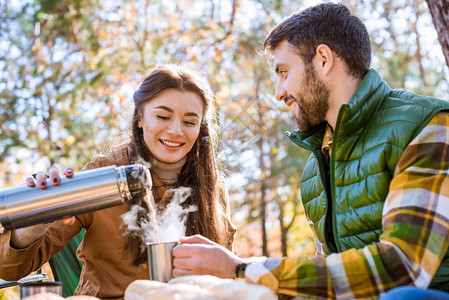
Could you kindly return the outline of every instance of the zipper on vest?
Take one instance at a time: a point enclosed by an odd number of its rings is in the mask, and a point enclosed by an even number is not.
[[[335,157],[334,151],[332,151],[330,161],[330,170],[329,174],[330,180],[331,208],[331,215],[330,217],[332,221],[332,232],[334,241],[336,248],[336,252],[341,252],[341,245],[338,239],[337,225],[336,214],[335,215],[336,208],[335,193],[336,195],[335,188],[335,173],[334,175],[335,167]]]
[[[296,144],[301,147],[310,151],[316,158],[319,169],[318,176],[320,176],[324,186],[326,195],[326,207],[324,215],[325,220],[324,237],[324,243],[330,251],[334,253],[337,252],[337,247],[335,241],[334,234],[332,228],[333,224],[332,211],[333,211],[332,204],[333,203],[332,198],[329,181],[329,177],[324,166],[325,166],[325,160],[321,151],[321,147],[317,149],[314,148],[293,136],[292,137],[290,131],[285,134]]]
[[[335,253],[337,250],[334,236],[332,228],[333,224],[332,212],[333,210],[332,203],[333,203],[330,189],[329,180],[325,166],[324,158],[320,149],[311,151],[316,158],[318,163],[319,171],[318,176],[320,176],[322,181],[325,188],[326,197],[327,203],[325,212],[324,216],[325,220],[324,233],[325,244],[331,252]]]
[[[330,187],[330,182],[329,178],[330,171],[329,167],[324,167],[327,166],[323,154],[320,149],[320,156],[314,153],[317,158],[319,166],[319,173],[323,182],[325,189],[327,201],[326,209],[325,214],[325,225],[324,232],[325,242],[328,248],[332,252],[337,252],[337,248],[334,235],[333,224],[333,209],[334,211],[333,204],[333,198]]]
[[[338,235],[338,230],[336,216],[335,211],[336,213],[336,202],[335,179],[335,161],[336,151],[335,146],[338,145],[337,141],[339,129],[341,121],[342,116],[349,108],[348,104],[344,104],[340,108],[336,123],[336,127],[335,127],[334,131],[331,155],[329,162],[330,172],[330,184],[332,204],[332,217],[331,215],[332,221],[332,230],[337,252],[341,252],[342,250],[341,244]]]

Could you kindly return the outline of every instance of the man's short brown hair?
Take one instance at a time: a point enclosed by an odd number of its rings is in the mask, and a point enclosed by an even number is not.
[[[303,58],[305,63],[310,63],[315,55],[318,45],[324,44],[331,48],[345,63],[348,69],[348,74],[358,78],[363,78],[369,69],[371,60],[371,47],[368,33],[366,27],[356,16],[352,15],[348,8],[342,4],[327,3],[323,3],[315,6],[308,7],[295,13],[273,28],[266,37],[263,46],[265,53],[268,57],[272,56],[275,49],[283,40],[287,40],[293,47],[297,49],[299,55]]]

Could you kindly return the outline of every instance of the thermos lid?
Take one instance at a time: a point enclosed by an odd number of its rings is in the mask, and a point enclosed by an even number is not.
[[[132,198],[136,197],[140,197],[144,196],[146,192],[145,189],[148,188],[148,184],[145,172],[146,167],[141,164],[130,165],[124,166],[127,178],[128,186]]]

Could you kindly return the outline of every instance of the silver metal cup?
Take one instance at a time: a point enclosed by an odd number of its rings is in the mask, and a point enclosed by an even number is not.
[[[175,246],[179,244],[179,242],[166,242],[162,243],[146,243],[147,248],[149,269],[149,274],[150,280],[154,280],[162,282],[168,282],[172,278],[173,260],[172,251]]]

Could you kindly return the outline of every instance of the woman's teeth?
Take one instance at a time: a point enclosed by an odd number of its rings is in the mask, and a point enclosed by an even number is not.
[[[174,147],[178,147],[182,145],[181,143],[175,143],[161,140],[162,143],[168,146]]]

